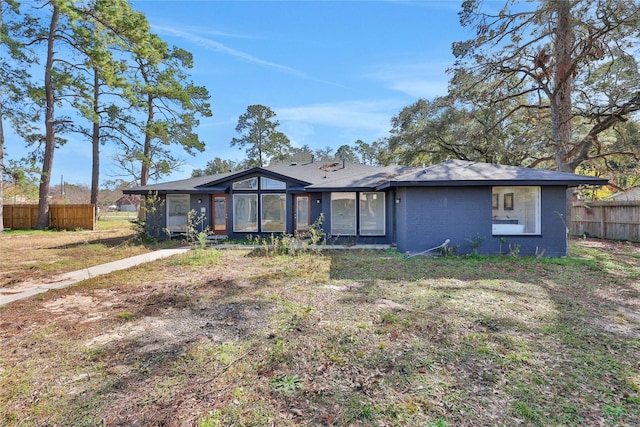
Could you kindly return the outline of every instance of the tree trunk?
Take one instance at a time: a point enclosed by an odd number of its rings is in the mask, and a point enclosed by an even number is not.
[[[571,6],[569,1],[562,0],[553,2],[557,16],[557,25],[555,29],[554,52],[556,63],[554,79],[555,86],[552,101],[552,135],[555,147],[555,157],[557,169],[564,172],[573,172],[570,156],[572,140],[572,129],[571,125],[572,113],[572,101],[571,96],[573,79],[572,74],[573,62],[572,51],[575,40],[571,19]]]
[[[97,70],[94,70],[94,85],[93,108],[94,116],[93,120],[92,143],[92,177],[90,203],[93,204],[97,209],[98,203],[99,181],[99,172],[100,160],[99,156],[100,152],[100,139],[99,106],[98,102],[99,94],[99,74]]]
[[[52,2],[52,13],[47,46],[47,57],[45,69],[45,99],[46,103],[45,122],[45,146],[44,157],[39,188],[39,198],[38,217],[36,227],[38,229],[44,229],[48,227],[49,202],[48,197],[55,145],[54,109],[55,105],[54,91],[52,77],[52,72],[55,52],[54,49],[55,33],[58,25],[59,15],[59,8]]]
[[[552,136],[555,148],[555,157],[556,167],[558,171],[574,173],[575,167],[571,161],[572,133],[571,121],[572,117],[572,101],[571,96],[573,80],[572,71],[573,64],[572,51],[575,40],[575,36],[571,20],[571,5],[569,1],[561,0],[552,2],[557,14],[554,45],[554,53],[556,64],[554,78],[554,91],[551,100],[551,110]],[[564,219],[568,237],[571,229],[571,213],[573,201],[573,188],[567,188]]]
[[[3,190],[4,168],[4,142],[3,119],[3,113],[2,106],[0,103],[0,233],[4,233],[3,210],[4,201],[3,196]],[[0,26],[1,29],[1,23]]]
[[[152,142],[151,128],[153,123],[154,116],[153,103],[153,98],[150,93],[147,98],[148,117],[145,132],[145,137],[142,160],[140,179],[140,185],[142,186],[147,185],[149,177],[150,169],[151,146]],[[144,207],[146,205],[145,200],[145,196],[143,196],[141,206],[138,212],[138,217],[142,222],[145,218],[146,214]]]
[[[0,104],[0,233],[4,232],[3,211],[4,200],[3,199],[3,190],[4,168],[4,142],[3,119],[3,111],[2,104]],[[2,12],[3,4],[2,0],[0,0],[0,33],[2,32],[3,24],[3,19]]]

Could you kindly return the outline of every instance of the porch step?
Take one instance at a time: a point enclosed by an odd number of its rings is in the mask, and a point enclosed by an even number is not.
[[[218,235],[212,234],[207,236],[207,240],[212,241],[216,241],[229,239],[227,235]]]

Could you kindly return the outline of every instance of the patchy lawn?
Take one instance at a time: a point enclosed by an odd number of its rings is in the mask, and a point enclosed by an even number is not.
[[[39,231],[8,231],[0,235],[0,288],[12,288],[23,282],[43,279],[55,274],[84,269],[88,267],[145,253],[153,250],[151,246],[134,243],[135,233],[126,216],[119,219],[98,222],[97,231],[57,231],[53,230]]]
[[[47,293],[0,308],[0,425],[122,426],[337,425],[441,426],[488,425],[640,425],[640,245],[587,240],[572,242],[573,257],[562,259],[487,257],[406,258],[393,251],[337,251],[291,257],[265,256],[254,250],[201,250],[92,279],[76,287]]]

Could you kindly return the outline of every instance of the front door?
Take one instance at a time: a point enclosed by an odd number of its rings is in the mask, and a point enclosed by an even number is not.
[[[309,195],[295,195],[294,200],[295,207],[294,212],[294,223],[295,231],[309,231],[309,221],[310,199]]]
[[[212,210],[213,214],[213,222],[212,220],[214,234],[219,235],[227,235],[227,195],[214,195],[212,199],[213,206]]]

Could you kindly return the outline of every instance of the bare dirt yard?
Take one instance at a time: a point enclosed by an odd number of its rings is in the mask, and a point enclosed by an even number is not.
[[[253,249],[223,250],[207,248],[91,279],[71,288],[55,291],[0,307],[0,426],[349,426],[640,425],[640,245],[587,239],[572,242],[572,257],[559,259],[503,256],[477,257],[408,258],[394,251],[330,251],[283,255]],[[33,266],[65,258],[64,252],[33,261]],[[29,236],[20,239],[26,255],[35,244]],[[87,258],[79,245],[70,245],[75,257]],[[3,256],[6,241],[0,238]]]

